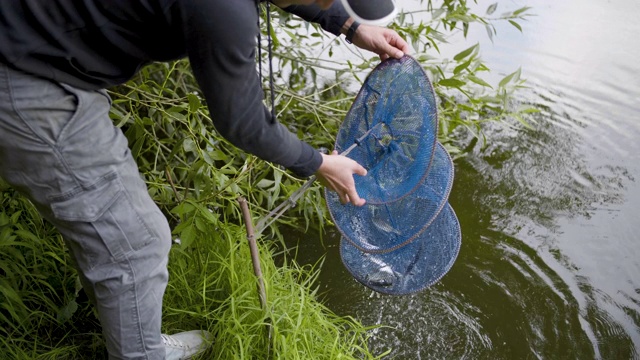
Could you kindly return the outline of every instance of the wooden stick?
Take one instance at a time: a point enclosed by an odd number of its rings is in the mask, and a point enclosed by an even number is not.
[[[172,178],[171,174],[169,170],[170,170],[169,166],[168,165],[165,169],[165,173],[169,183],[174,193],[176,200],[176,202],[180,202],[180,197],[178,193],[177,189],[174,184]]]
[[[263,309],[267,309],[266,293],[260,264],[258,248],[257,247],[252,221],[247,202],[243,197],[239,197],[238,199],[247,231],[247,238],[249,243],[254,272],[254,273],[258,279],[258,288],[260,300]]]

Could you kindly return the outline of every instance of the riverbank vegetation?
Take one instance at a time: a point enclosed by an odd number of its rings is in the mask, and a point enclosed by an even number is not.
[[[367,345],[369,329],[355,319],[336,316],[320,302],[315,281],[319,265],[301,268],[285,249],[280,228],[288,226],[319,233],[329,223],[320,185],[314,184],[296,204],[257,238],[266,293],[266,308],[261,305],[247,241],[247,234],[238,203],[239,196],[248,200],[253,221],[261,219],[298,189],[303,182],[280,168],[238,150],[217,134],[186,60],[165,64],[154,64],[143,69],[132,81],[109,90],[113,100],[112,119],[125,133],[150,193],[173,225],[174,242],[169,261],[170,279],[164,301],[163,330],[168,333],[199,328],[211,330],[216,340],[205,358],[234,359],[346,359],[379,358],[385,354],[371,354]],[[80,285],[60,235],[38,215],[31,202],[0,181],[0,353],[7,359],[106,359],[97,318]],[[458,157],[465,153],[451,140],[453,134],[461,129],[484,141],[481,124],[487,121],[523,120],[529,109],[513,108],[509,102],[511,93],[523,84],[519,70],[507,75],[497,84],[490,84],[481,76],[490,70],[481,60],[479,45],[474,45],[450,58],[437,56],[451,34],[464,34],[478,24],[495,36],[494,21],[509,21],[516,29],[527,13],[527,7],[497,16],[495,4],[477,15],[463,0],[423,1],[424,10],[400,15],[393,27],[411,42],[418,58],[433,81],[439,104],[441,141]],[[378,60],[313,27],[272,9],[271,16],[274,72],[275,108],[279,120],[313,146],[329,148],[363,78]],[[266,26],[263,20],[262,63],[266,100],[270,99]],[[345,60],[337,54],[350,54]]]

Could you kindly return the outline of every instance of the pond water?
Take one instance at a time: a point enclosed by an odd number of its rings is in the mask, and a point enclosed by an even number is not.
[[[495,125],[487,130],[489,145],[485,148],[476,145],[467,157],[456,161],[455,182],[449,201],[459,217],[463,234],[461,251],[453,268],[439,283],[417,294],[399,297],[378,295],[357,283],[343,267],[338,251],[339,235],[334,229],[321,241],[312,234],[298,235],[298,261],[312,263],[325,256],[320,276],[320,290],[326,304],[336,313],[357,318],[365,324],[383,324],[388,326],[376,331],[370,343],[377,354],[391,349],[391,358],[412,359],[640,359],[640,20],[640,2],[636,0],[539,0],[534,2],[500,1],[497,13],[529,5],[536,16],[523,23],[523,33],[508,24],[500,25],[492,43],[482,27],[471,28],[469,39],[455,40],[442,51],[456,52],[480,41],[482,57],[498,79],[520,67],[529,87],[517,94],[517,101],[537,106],[542,111],[534,117],[533,130]],[[405,9],[419,6],[418,0],[398,1]],[[493,2],[478,1],[485,8]]]

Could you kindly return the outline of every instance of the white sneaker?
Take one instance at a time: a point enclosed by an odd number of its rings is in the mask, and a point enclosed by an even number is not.
[[[205,351],[210,344],[211,338],[211,334],[205,331],[199,330],[182,332],[171,335],[162,334],[161,337],[166,350],[166,355],[165,360],[177,360],[188,359]]]

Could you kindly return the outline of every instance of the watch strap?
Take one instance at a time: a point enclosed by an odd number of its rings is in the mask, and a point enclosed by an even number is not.
[[[353,38],[357,30],[360,25],[360,23],[356,21],[353,21],[346,33],[345,35],[346,37],[346,41],[351,44],[353,42]]]

